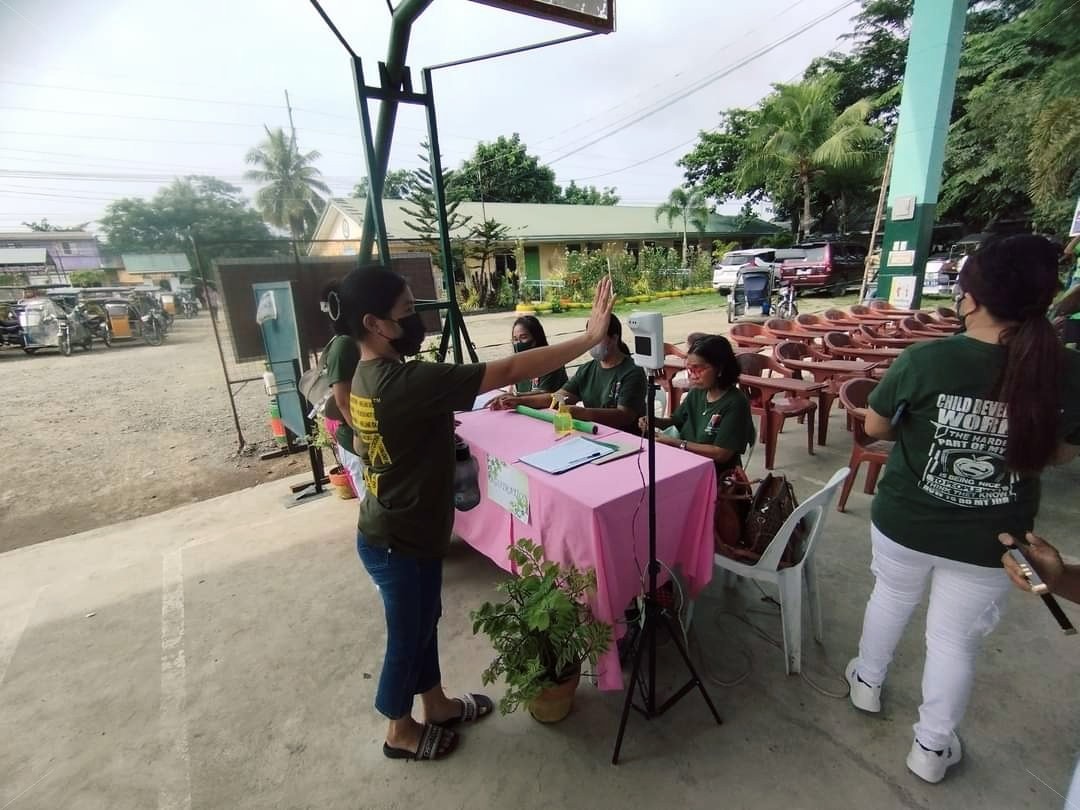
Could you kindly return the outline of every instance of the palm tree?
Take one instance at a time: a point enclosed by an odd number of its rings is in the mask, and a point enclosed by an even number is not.
[[[700,189],[679,187],[671,191],[667,201],[657,206],[655,210],[655,218],[658,222],[662,217],[666,217],[669,228],[675,220],[681,219],[683,236],[682,255],[682,264],[686,266],[688,249],[687,234],[689,225],[693,225],[700,233],[705,231],[710,213],[704,193]]]
[[[312,231],[325,205],[322,195],[330,195],[330,189],[319,177],[322,173],[313,165],[322,155],[316,150],[305,153],[299,152],[294,131],[288,137],[282,128],[264,127],[268,136],[259,146],[248,150],[245,162],[258,168],[247,171],[244,178],[263,184],[254,197],[255,205],[265,220],[273,226],[288,229],[296,241]]]
[[[775,92],[762,102],[757,125],[750,133],[746,158],[740,168],[740,185],[750,188],[781,176],[795,180],[802,198],[803,210],[799,225],[799,238],[804,239],[811,225],[811,184],[815,177],[825,173],[858,169],[876,161],[881,155],[883,132],[866,121],[873,108],[871,100],[859,100],[838,113],[834,105],[837,92],[835,78],[823,77],[794,84],[774,84]]]

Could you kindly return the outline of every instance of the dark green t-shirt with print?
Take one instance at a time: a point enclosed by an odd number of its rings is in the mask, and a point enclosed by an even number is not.
[[[402,363],[379,359],[359,362],[354,376],[350,401],[358,454],[363,462],[367,494],[360,504],[358,527],[370,544],[418,558],[430,559],[444,557],[449,547],[453,523],[453,496],[455,464],[454,411],[472,409],[486,368],[483,364],[462,365],[416,361]]]
[[[741,455],[755,439],[755,433],[750,404],[745,394],[736,387],[731,387],[714,402],[708,402],[706,390],[691,389],[683,399],[672,416],[672,420],[678,428],[680,438],[687,442],[711,445],[732,451],[736,454],[726,463],[716,462],[717,473],[721,473],[742,465]]]
[[[515,389],[517,394],[525,394],[537,392],[544,392],[553,393],[561,389],[569,380],[564,366],[558,369],[535,379],[522,381],[516,384]]]
[[[351,337],[339,335],[335,337],[327,347],[323,358],[327,381],[330,386],[341,382],[352,381],[359,358],[359,353],[355,342]],[[338,445],[352,452],[354,441],[353,431],[340,415],[332,396],[326,407],[327,415],[341,421],[334,437]]]
[[[1039,477],[1010,472],[1004,462],[1008,429],[1006,404],[990,397],[1007,354],[1004,347],[959,335],[911,346],[896,360],[868,401],[873,411],[890,419],[904,400],[909,407],[897,430],[897,438],[872,505],[872,522],[890,539],[912,549],[945,558],[988,567],[999,567],[1002,549],[997,538],[1000,532],[1019,534],[1032,529],[1039,504]],[[1061,440],[1080,445],[1080,354],[1069,351],[1063,381]]]
[[[599,361],[591,360],[579,368],[573,377],[562,388],[577,398],[585,408],[615,408],[623,406],[631,410],[639,417],[646,413],[645,402],[647,383],[644,371],[634,363],[631,357],[626,356],[620,364],[611,368],[604,368]]]

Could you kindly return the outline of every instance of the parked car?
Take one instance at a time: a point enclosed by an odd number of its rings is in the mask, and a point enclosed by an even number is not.
[[[866,247],[852,242],[824,240],[801,243],[792,249],[802,253],[802,258],[784,260],[781,267],[781,280],[792,281],[797,289],[823,289],[834,295],[843,295],[850,286],[861,284],[867,253]]]
[[[722,256],[720,263],[714,265],[712,285],[717,292],[728,294],[734,287],[739,270],[757,267],[767,267],[773,271],[774,281],[779,281],[780,263],[785,259],[802,257],[802,251],[793,249],[752,248],[730,251]]]
[[[935,253],[928,258],[925,269],[923,293],[931,295],[951,295],[959,272],[959,266],[945,253]]]

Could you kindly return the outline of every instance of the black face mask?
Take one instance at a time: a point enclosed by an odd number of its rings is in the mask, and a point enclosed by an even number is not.
[[[414,313],[395,321],[402,330],[402,335],[389,341],[391,347],[404,357],[417,355],[420,351],[425,334],[425,330],[420,313]]]
[[[513,343],[513,349],[514,353],[518,353],[532,349],[534,345],[532,341],[521,341]]]

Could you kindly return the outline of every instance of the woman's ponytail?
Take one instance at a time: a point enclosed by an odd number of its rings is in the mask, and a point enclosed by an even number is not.
[[[1065,361],[1064,348],[1046,314],[1058,287],[1057,270],[1058,251],[1046,239],[1032,235],[1016,235],[989,241],[969,258],[958,284],[996,319],[1014,325],[1003,333],[1001,341],[1008,353],[992,396],[1007,405],[1008,428],[1005,460],[1009,469],[1018,473],[1037,473],[1052,461],[1059,443],[1062,396],[1062,375]]]

